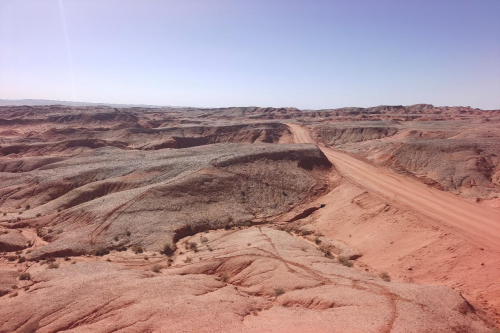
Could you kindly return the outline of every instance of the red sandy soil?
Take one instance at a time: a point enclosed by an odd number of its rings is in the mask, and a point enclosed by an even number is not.
[[[58,261],[59,269],[45,269],[34,263],[26,270],[35,276],[21,284],[16,296],[4,299],[0,311],[0,326],[3,331],[74,332],[330,332],[443,332],[451,331],[490,332],[459,293],[445,287],[431,287],[384,281],[375,275],[345,267],[332,257],[328,258],[311,243],[282,231],[262,227],[252,227],[248,229],[210,232],[187,238],[182,242],[197,243],[196,252],[180,244],[169,269],[166,257],[149,254],[147,261],[131,264],[130,253],[106,256],[112,262],[83,260],[72,264],[68,261]],[[150,271],[154,265],[165,267],[156,272]]]

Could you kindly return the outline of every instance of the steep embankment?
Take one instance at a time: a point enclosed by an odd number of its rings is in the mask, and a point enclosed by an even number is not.
[[[495,125],[499,122],[490,121],[482,124],[481,119],[476,119],[474,128],[469,126],[471,121],[461,120],[437,122],[433,121],[409,122],[392,127],[387,127],[388,122],[376,122],[380,125],[365,122],[357,124],[335,124],[314,126],[314,136],[321,142],[336,149],[365,158],[376,164],[390,167],[395,171],[402,174],[409,175],[426,184],[434,186],[438,189],[458,194],[466,198],[477,199],[494,199],[500,197],[500,133]]]
[[[500,320],[500,288],[496,281],[500,273],[500,212],[485,208],[448,193],[437,190],[383,168],[375,166],[330,148],[322,147],[323,151],[343,177],[343,183],[315,203],[327,203],[326,208],[320,210],[301,223],[311,224],[326,235],[345,242],[358,250],[363,256],[360,261],[379,270],[387,270],[400,278],[421,283],[442,284],[452,286],[462,291],[473,304]],[[290,124],[296,142],[314,142],[309,133],[305,128]]]

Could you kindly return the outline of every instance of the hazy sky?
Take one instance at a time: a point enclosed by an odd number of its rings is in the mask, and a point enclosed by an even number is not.
[[[293,106],[301,108],[321,108],[391,104],[431,103],[437,105],[460,105],[484,108],[500,108],[500,0],[365,0],[313,1],[243,0],[237,1],[59,0],[0,0],[0,99],[50,99],[95,102],[134,103],[187,106]]]

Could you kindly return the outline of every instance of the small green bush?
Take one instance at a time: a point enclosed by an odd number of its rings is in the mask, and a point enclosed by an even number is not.
[[[391,280],[391,279],[388,273],[384,271],[385,272],[381,272],[379,275],[379,277],[383,280],[387,282],[390,282]]]
[[[352,267],[353,265],[353,264],[347,257],[343,256],[338,256],[338,258],[337,258],[339,262],[343,265],[347,267]]]
[[[103,256],[108,254],[111,252],[108,249],[104,248],[98,248],[94,253],[94,255],[99,256]]]
[[[31,277],[30,273],[26,272],[22,273],[19,276],[19,280],[30,280]]]
[[[159,265],[155,265],[152,267],[152,271],[156,273],[160,273],[163,267]]]
[[[276,297],[277,297],[284,294],[285,292],[283,288],[275,288],[274,291]]]
[[[48,265],[48,269],[57,269],[59,268],[59,264],[55,262],[52,263]]]
[[[163,247],[162,254],[164,254],[166,256],[171,257],[174,253],[175,252],[174,250],[169,243],[166,243]]]
[[[198,252],[198,248],[197,243],[193,242],[192,241],[189,245],[189,249],[193,250],[194,252]]]
[[[132,249],[135,254],[139,254],[144,252],[144,249],[140,246],[134,246]]]

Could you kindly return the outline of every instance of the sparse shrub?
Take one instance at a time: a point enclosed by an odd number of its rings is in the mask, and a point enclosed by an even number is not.
[[[8,214],[5,212],[4,211],[3,216],[6,216]]]
[[[160,273],[163,267],[159,265],[155,265],[152,267],[152,271],[156,273]]]
[[[119,239],[118,235],[117,237],[116,235],[114,238],[114,241],[118,241]]]
[[[127,237],[130,237],[131,235],[131,233],[128,229],[126,232]]]
[[[18,296],[18,292],[14,292],[14,293],[8,296],[11,298]]]
[[[26,261],[26,258],[21,256],[20,256],[18,260],[18,263],[22,263]]]
[[[277,297],[284,294],[285,292],[283,288],[275,288],[274,291],[276,297]]]
[[[132,249],[135,254],[139,254],[144,252],[143,248],[140,246],[134,246]]]
[[[41,213],[37,213],[36,216],[36,217],[40,217],[41,215]]]
[[[391,279],[388,273],[384,271],[385,272],[381,272],[379,275],[379,277],[383,280],[387,282],[390,282],[391,280]]]
[[[208,238],[202,236],[201,238],[200,236],[200,240],[202,244],[204,244],[208,242]]]
[[[317,243],[317,245],[321,244],[322,241],[321,240],[319,237],[315,237],[314,241],[316,245]]]
[[[208,244],[207,246],[208,249],[211,253],[213,250]]]
[[[187,257],[184,261],[184,263],[188,263],[192,262],[192,258],[191,257]]]
[[[7,259],[8,261],[12,262],[16,260],[17,258],[17,256],[10,255],[12,256],[8,256]]]
[[[189,249],[193,250],[194,252],[198,252],[198,248],[197,243],[193,242],[192,241],[189,245]]]
[[[76,264],[76,261],[73,260],[71,263],[72,264]]]
[[[65,261],[69,261],[72,259],[69,257],[65,257],[64,259]]]
[[[26,210],[29,210],[31,207],[28,203],[25,207]]]
[[[106,255],[110,253],[110,251],[106,248],[100,247],[102,248],[98,248],[94,253],[94,255],[98,256],[102,256]]]
[[[343,256],[338,256],[338,258],[337,258],[339,262],[343,265],[347,267],[352,267],[353,265],[353,264],[347,257]]]
[[[47,268],[50,269],[57,269],[59,268],[59,264],[55,262],[54,262],[50,264],[49,264]]]
[[[228,223],[226,223],[224,227],[225,230],[230,230],[231,229],[231,225]]]
[[[169,245],[171,244],[167,243],[163,246],[162,254],[163,254],[169,257],[173,255],[174,253],[174,249]]]
[[[21,221],[21,218],[19,217],[17,217],[17,221]]]
[[[124,246],[120,246],[122,247],[118,247],[117,250],[118,252],[122,252],[127,250],[128,249]]]
[[[305,236],[311,235],[313,232],[314,231],[303,229],[300,231],[300,235]]]
[[[246,221],[245,224],[246,227],[251,227],[252,226],[252,222],[250,221]]]
[[[303,247],[300,249],[304,252],[307,252],[307,249],[304,247]]]
[[[31,276],[30,273],[26,272],[24,272],[19,275],[19,280],[30,280]]]
[[[227,274],[223,273],[220,277],[220,281],[225,282],[227,282],[229,278]]]
[[[247,243],[247,246],[251,246],[251,243]]]

